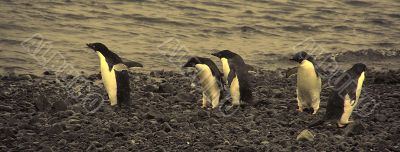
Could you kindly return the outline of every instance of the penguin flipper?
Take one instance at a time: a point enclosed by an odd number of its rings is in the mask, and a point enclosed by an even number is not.
[[[228,85],[229,87],[235,77],[236,75],[235,69],[233,67],[232,70],[231,68],[227,78],[228,82]]]

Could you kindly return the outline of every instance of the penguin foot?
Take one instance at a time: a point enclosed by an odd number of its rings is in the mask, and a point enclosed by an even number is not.
[[[349,124],[342,124],[338,123],[337,126],[339,128],[343,128],[347,126]]]
[[[303,112],[303,109],[302,108],[298,108],[297,110],[296,108],[296,111],[301,112]]]

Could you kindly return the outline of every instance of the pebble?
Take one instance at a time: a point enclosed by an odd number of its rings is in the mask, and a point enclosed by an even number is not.
[[[0,111],[5,111],[10,112],[14,109],[10,106],[8,106],[0,105]]]
[[[62,100],[57,100],[57,101],[53,103],[53,108],[57,111],[63,111],[67,110],[67,104]]]
[[[174,90],[174,86],[168,83],[164,83],[159,86],[159,90],[158,91],[162,93],[172,93]]]
[[[46,71],[42,73],[45,75],[55,75],[55,72],[53,71]]]
[[[63,132],[64,128],[64,124],[58,123],[53,124],[51,127],[50,127],[47,129],[47,133],[52,135],[59,134],[62,132]]]
[[[383,122],[387,120],[387,117],[385,115],[381,114],[376,114],[375,117],[375,119],[381,122]]]
[[[349,136],[355,135],[359,135],[363,133],[365,129],[365,127],[359,122],[355,122],[348,124],[345,129],[344,131],[344,135]]]
[[[301,141],[314,141],[314,137],[313,133],[306,129],[304,130],[297,136],[296,140]]]
[[[165,132],[169,132],[173,130],[173,129],[169,124],[168,122],[164,122],[162,125],[162,127]]]
[[[144,87],[144,91],[147,92],[154,92],[158,90],[160,88],[156,85],[147,85]]]

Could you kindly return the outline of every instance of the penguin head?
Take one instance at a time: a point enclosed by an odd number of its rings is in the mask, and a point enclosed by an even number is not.
[[[237,56],[237,54],[228,50],[224,50],[214,53],[210,54],[219,58],[226,58],[228,59],[234,57],[236,54]]]
[[[201,64],[201,62],[200,58],[196,57],[193,57],[189,59],[186,64],[185,63],[183,67],[195,67],[196,64]]]
[[[102,53],[110,51],[109,50],[104,44],[100,43],[88,43],[87,46],[97,52],[97,51]]]
[[[350,70],[354,71],[354,73],[356,73],[358,75],[362,74],[361,73],[366,71],[367,69],[366,65],[362,63],[357,63],[353,65],[353,66]]]
[[[300,63],[304,60],[313,60],[313,58],[305,52],[303,51],[296,53],[290,60],[296,61],[296,62]]]

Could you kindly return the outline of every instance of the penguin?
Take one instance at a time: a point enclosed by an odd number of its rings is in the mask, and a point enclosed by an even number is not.
[[[220,99],[221,99],[224,90],[222,82],[222,75],[215,63],[210,59],[209,58],[197,57],[191,57],[183,67],[185,68],[190,67],[195,67],[199,72],[198,76],[199,76],[201,87],[202,85],[202,95],[203,93],[202,102],[202,108],[206,108],[207,106],[207,100],[210,100],[213,109],[217,107],[218,107]]]
[[[305,52],[303,51],[295,54],[291,60],[295,61],[299,63],[297,70],[297,86],[296,90],[298,107],[297,111],[304,112],[302,111],[311,107],[313,111],[313,114],[316,114],[319,108],[320,102],[321,84],[322,86],[320,74],[322,72],[312,57]]]
[[[104,44],[100,43],[90,43],[86,45],[96,52],[100,60],[100,65],[102,80],[110,101],[111,106],[115,106],[117,104],[121,105],[120,103],[126,104],[130,105],[130,84],[129,79],[128,68],[133,67],[143,67],[143,65],[137,62],[131,61],[123,63],[121,58],[116,54],[108,49]]]
[[[354,109],[357,105],[359,101],[360,96],[364,80],[365,80],[365,72],[367,69],[366,65],[362,63],[355,64],[335,81],[334,91],[330,94],[326,108],[326,112],[322,119],[315,122],[308,126],[310,128],[322,124],[326,121],[331,120],[337,120],[337,127],[341,128],[352,122],[349,119]]]
[[[221,59],[222,64],[223,74],[225,83],[227,83],[229,87],[230,94],[232,98],[232,105],[234,106],[238,106],[240,105],[240,101],[242,101],[246,103],[251,103],[253,99],[250,82],[249,81],[249,67],[244,61],[241,56],[231,51],[227,50],[224,50],[214,53],[211,54]]]

